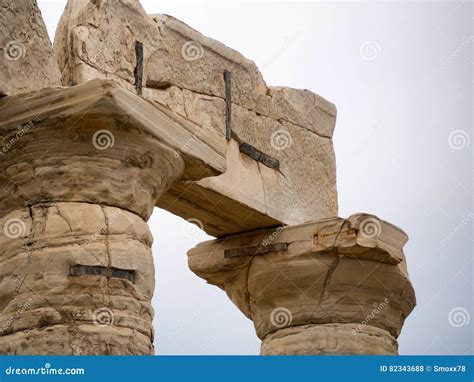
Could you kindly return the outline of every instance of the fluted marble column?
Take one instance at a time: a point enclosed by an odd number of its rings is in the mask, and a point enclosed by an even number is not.
[[[234,235],[200,244],[188,252],[190,268],[201,277],[225,290],[227,294],[243,313],[254,322],[256,333],[262,341],[261,354],[398,354],[397,339],[405,319],[415,305],[414,291],[408,278],[405,259],[402,249],[408,238],[400,229],[371,215],[357,214],[347,219],[335,218],[290,227],[260,230]]]
[[[152,237],[146,223],[158,198],[184,170],[184,163],[179,154],[162,143],[157,135],[135,122],[133,116],[142,117],[144,112],[118,105],[113,84],[98,82],[80,87],[3,98],[0,102],[0,112],[3,118],[1,137],[10,144],[1,148],[0,177],[0,354],[150,354],[154,353],[151,303],[154,287],[154,270],[151,252]]]

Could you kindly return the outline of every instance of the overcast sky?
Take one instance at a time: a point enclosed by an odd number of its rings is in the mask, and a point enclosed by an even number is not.
[[[178,18],[203,33],[239,51],[258,64],[268,85],[309,89],[336,104],[338,111],[334,140],[336,154],[340,216],[346,217],[356,212],[372,213],[401,227],[409,234],[410,240],[405,248],[409,272],[416,292],[418,305],[407,320],[399,340],[401,354],[460,354],[472,352],[473,313],[472,308],[472,174],[472,121],[473,7],[471,2],[394,2],[388,3],[354,2],[185,2],[175,1],[141,1],[147,13],[166,13]],[[155,239],[153,247],[156,268],[155,315],[155,345],[157,354],[258,354],[260,341],[255,335],[252,322],[244,317],[221,290],[207,284],[188,270],[186,252],[197,243],[210,238],[202,232],[195,232],[180,218],[157,208],[149,222]],[[66,1],[38,0],[51,40]]]

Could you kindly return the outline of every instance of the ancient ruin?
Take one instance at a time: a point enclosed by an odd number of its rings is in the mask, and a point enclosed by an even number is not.
[[[8,0],[0,9],[2,59],[0,66],[0,202],[0,354],[154,354],[151,299],[154,291],[154,269],[151,251],[152,236],[146,223],[156,205],[192,222],[217,239],[199,244],[188,252],[190,269],[198,276],[223,289],[238,308],[251,320],[262,343],[261,354],[398,354],[397,338],[405,320],[415,305],[415,295],[408,277],[403,247],[408,239],[404,231],[370,214],[356,214],[344,219],[338,217],[335,158],[332,139],[336,121],[336,106],[308,90],[267,86],[256,65],[240,54],[168,15],[147,15],[137,0],[69,0],[58,26],[52,48],[37,4],[28,0]]]

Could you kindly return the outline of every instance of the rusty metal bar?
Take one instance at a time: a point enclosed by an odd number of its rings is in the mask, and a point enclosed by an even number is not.
[[[227,140],[231,139],[232,132],[231,123],[231,108],[232,104],[231,93],[231,73],[228,69],[224,71],[225,93],[226,113],[225,117],[226,131],[225,135]]]
[[[109,278],[113,277],[116,278],[126,279],[134,283],[135,277],[135,272],[133,271],[120,269],[111,267],[97,266],[75,265],[70,268],[69,276],[74,276],[88,275],[95,276],[103,276]]]
[[[260,151],[254,147],[246,143],[242,143],[239,147],[239,151],[244,154],[272,169],[279,170],[280,166],[279,160],[274,159]]]
[[[244,247],[238,248],[228,249],[224,250],[224,257],[226,258],[246,256],[252,256],[263,255],[271,252],[288,251],[288,243],[276,243],[274,244],[255,246]]]
[[[143,45],[140,41],[136,41],[135,45],[136,65],[135,70],[134,68],[135,83],[135,87],[138,95],[142,94],[143,69]]]

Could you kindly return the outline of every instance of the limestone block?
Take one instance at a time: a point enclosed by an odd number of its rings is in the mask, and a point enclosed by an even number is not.
[[[322,137],[331,138],[334,130],[337,112],[335,106],[321,97],[308,90],[293,89],[286,87],[270,87],[268,93],[271,98],[270,107],[267,116],[279,120],[283,120],[311,131]]]
[[[337,218],[326,219],[301,225],[258,230],[229,236],[199,244],[188,252],[190,269],[208,282],[224,289],[230,298],[247,317],[253,320],[257,334],[263,341],[262,352],[266,354],[331,354],[335,353],[366,354],[396,354],[396,341],[404,321],[415,305],[414,292],[408,277],[405,259],[402,250],[408,238],[400,229],[372,215],[356,214],[347,219]],[[359,348],[349,343],[339,345],[332,340],[337,337],[343,338],[349,331],[352,335],[351,340],[361,343]],[[312,339],[309,345],[297,345],[299,336]],[[372,340],[376,340],[377,345],[372,346]]]
[[[168,189],[177,178],[196,180],[207,176],[221,174],[225,169],[225,148],[211,139],[196,139],[193,146],[184,145],[194,134],[186,120],[172,119],[168,111],[163,111],[111,81],[97,80],[80,86],[63,89],[46,89],[40,92],[6,97],[0,100],[0,113],[2,120],[0,135],[6,143],[0,150],[0,195],[11,195],[0,204],[0,215],[39,201],[88,201],[92,203],[111,205],[130,210],[147,220],[161,193]]]
[[[236,105],[233,109],[233,139],[227,146],[227,170],[225,174],[194,182],[178,183],[162,196],[158,204],[161,207],[186,218],[197,218],[202,222],[206,232],[216,236],[273,225],[283,222],[287,224],[299,224],[312,220],[337,215],[336,166],[332,140],[314,133],[284,120],[278,121]],[[210,120],[217,115],[219,120],[224,121],[224,104],[217,98],[202,100],[189,101],[189,92],[181,91],[186,116],[197,123],[204,123],[206,116]],[[239,152],[239,143],[251,143],[254,147],[280,162],[280,169],[276,171]],[[175,98],[169,104],[177,104],[180,97],[174,92]],[[191,112],[197,103],[196,110],[201,110],[199,114]],[[238,211],[234,214],[226,214],[227,211]],[[262,219],[266,215],[272,219]]]
[[[36,2],[32,0],[4,0],[0,6],[0,51],[1,55],[0,64],[0,96],[8,95],[42,89],[42,88],[60,86],[61,82],[59,68],[53,54],[52,48],[42,16]]]
[[[321,137],[307,130],[286,121],[281,122],[265,116],[259,116],[255,113],[237,106],[234,110],[234,118],[233,131],[236,141],[240,143],[247,142],[272,158],[279,160],[281,166],[277,172],[259,162],[258,166],[264,189],[264,194],[267,214],[289,225],[303,223],[307,221],[337,216],[336,165],[332,139]]]
[[[224,174],[214,177],[208,177],[196,182],[192,181],[179,182],[162,195],[158,202],[158,206],[187,219],[197,219],[202,223],[202,227],[208,234],[219,236],[225,234],[281,224],[280,214],[272,214],[268,212],[265,198],[263,180],[259,168],[259,164],[253,160],[239,153],[238,145],[235,141],[231,141],[228,146],[227,155],[227,170]]]
[[[144,86],[155,88],[165,87],[171,84],[200,93],[223,96],[224,90],[222,78],[224,69],[233,69],[236,85],[235,98],[248,98],[248,94],[266,94],[266,86],[255,64],[237,52],[212,39],[206,37],[175,18],[165,15],[148,16],[137,0],[102,1],[98,2],[86,0],[69,0],[59,23],[55,38],[54,49],[63,74],[64,84],[75,85],[98,77],[119,79],[133,86],[135,82],[134,71],[136,65],[135,44],[137,40],[144,44],[143,71]],[[199,60],[205,55],[205,59]]]
[[[137,64],[135,49],[135,41],[143,42],[143,96],[150,99],[169,98],[168,89],[175,94],[177,89],[194,93],[197,97],[204,96],[221,99],[225,98],[223,75],[224,70],[232,71],[232,103],[277,120],[285,120],[325,137],[332,137],[336,115],[334,105],[310,91],[280,87],[267,87],[255,63],[238,52],[211,38],[205,36],[184,23],[168,15],[147,15],[137,0],[102,1],[98,2],[87,0],[69,0],[59,23],[56,34],[54,48],[66,85],[75,85],[97,78],[108,78],[117,80],[130,89],[134,88],[135,80],[134,70]],[[179,99],[168,107],[175,111],[183,111],[184,99]]]
[[[197,142],[203,141],[213,148],[224,148],[228,172],[222,175],[202,176],[203,180],[186,178],[174,183],[160,198],[157,205],[187,219],[197,219],[204,230],[211,235],[218,236],[279,224],[296,224],[337,215],[336,169],[332,138],[336,117],[336,106],[309,91],[279,87],[268,88],[255,64],[234,50],[200,33],[178,20],[166,15],[147,16],[137,1],[109,1],[69,0],[56,34],[54,48],[62,71],[65,84],[74,85],[99,77],[113,79],[131,91],[135,92],[137,61],[135,47],[136,40],[143,44],[143,75],[141,96],[183,125],[188,124],[194,135],[182,144],[181,151],[193,150]],[[225,140],[225,123],[226,107],[223,75],[224,69],[232,72],[232,140],[228,144]],[[271,169],[238,151],[239,146],[245,142],[280,164],[279,169]]]
[[[136,64],[135,55],[135,44],[136,40],[144,42],[144,59],[147,60],[151,53],[157,49],[156,38],[157,31],[153,21],[148,19],[138,0],[107,0],[103,1],[71,0],[67,4],[63,14],[57,27],[54,44],[54,50],[62,75],[64,85],[77,85],[96,78],[110,78],[128,83],[133,87],[134,81],[133,75]]]
[[[159,31],[161,40],[160,49],[151,55],[148,63],[147,80],[147,87],[155,87],[159,88],[170,84],[199,93],[225,98],[223,75],[224,70],[232,71],[232,80],[233,84],[232,95],[235,103],[254,108],[258,98],[267,94],[267,88],[262,76],[255,64],[236,51],[215,40],[205,36],[182,22],[168,15],[151,15],[152,20],[156,23],[156,27]]]
[[[281,125],[268,117],[268,123],[258,124],[259,119],[253,120],[258,128],[253,132],[245,129],[244,125],[252,120],[241,107],[243,117],[236,118],[235,138],[228,143],[212,129],[206,129],[158,104],[151,104],[112,81],[96,80],[79,86],[63,89],[46,89],[40,92],[6,97],[0,101],[0,112],[4,118],[0,131],[6,143],[1,149],[0,175],[5,181],[0,184],[0,192],[5,195],[10,192],[13,196],[3,205],[5,213],[37,200],[47,201],[86,200],[95,203],[106,203],[129,209],[147,219],[151,212],[150,201],[183,217],[199,219],[207,232],[215,236],[276,225],[282,222],[300,223],[314,216],[331,216],[337,207],[335,189],[334,156],[331,141],[289,124],[288,128],[294,136],[291,161],[265,140],[265,134],[269,135]],[[263,142],[256,147],[271,153],[282,161],[280,171],[276,171],[239,152],[237,143],[253,139]],[[313,158],[306,168],[298,165],[297,157]],[[107,173],[114,181],[105,182],[97,174]],[[318,145],[318,150],[303,150],[309,146]],[[33,186],[30,179],[37,179],[39,183]],[[14,192],[15,187],[19,187],[23,192]],[[143,170],[150,175],[143,178]],[[35,162],[29,159],[35,154]],[[323,173],[334,174],[326,177]]]

